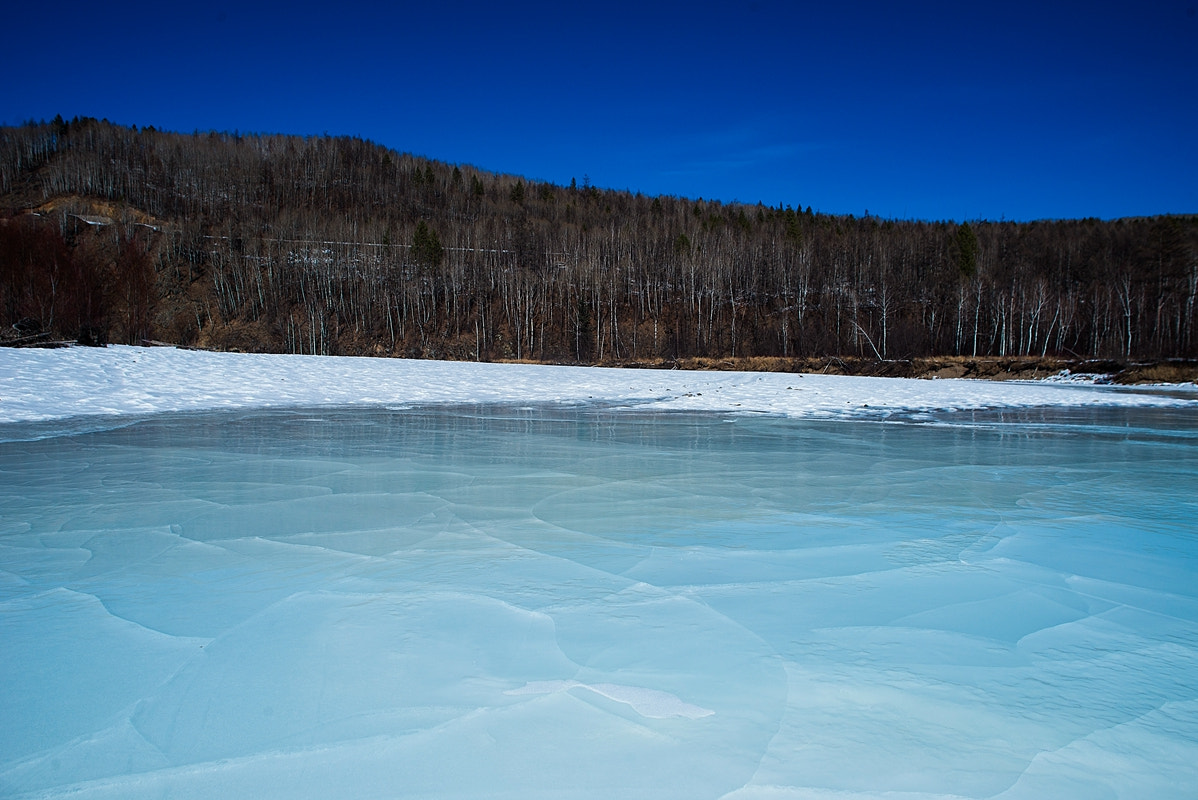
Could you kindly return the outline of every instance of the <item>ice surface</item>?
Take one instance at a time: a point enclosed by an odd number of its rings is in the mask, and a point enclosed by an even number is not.
[[[653,718],[684,717],[694,719],[709,716],[715,712],[683,702],[672,694],[656,690],[610,684],[599,684],[591,685],[572,680],[531,681],[521,688],[509,690],[504,693],[512,695],[547,694],[578,688],[588,690],[597,694],[626,704],[642,716]]]
[[[606,371],[588,387],[552,384],[563,372],[516,369],[513,390],[494,380],[487,393],[526,391],[570,404],[467,405],[481,372],[430,372],[442,385],[403,384],[418,363],[376,373],[373,387],[406,408],[251,410],[250,383],[216,387],[218,357],[109,347],[73,379],[80,398],[111,380],[113,417],[65,418],[82,408],[42,392],[46,375],[8,377],[52,423],[14,413],[8,388],[0,401],[0,569],[0,797],[346,797],[1009,798],[1192,798],[1198,773],[1198,421],[1192,399],[1059,385],[1086,398],[1077,405],[1019,410],[1041,396],[1022,386],[999,398],[966,386],[964,400],[918,393],[948,382],[909,382],[906,413],[820,421],[821,406],[785,406],[787,417],[737,414],[721,406],[669,414],[675,376]],[[166,386],[151,396],[143,381],[173,365],[214,383],[190,396],[196,410],[223,398],[239,410],[123,416],[136,408],[167,412],[189,395]],[[708,393],[771,405],[770,376],[701,376]],[[310,374],[278,372],[298,385],[336,377],[318,361]],[[840,399],[870,385],[830,382],[821,388]],[[932,408],[988,406],[996,410],[932,414]],[[307,388],[274,401],[311,403]]]

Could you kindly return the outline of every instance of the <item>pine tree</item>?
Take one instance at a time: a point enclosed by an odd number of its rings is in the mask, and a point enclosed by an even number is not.
[[[428,268],[437,268],[444,258],[444,249],[437,233],[422,220],[418,224],[413,237],[411,251],[412,258],[420,266]]]
[[[972,278],[976,273],[979,248],[977,237],[969,223],[965,222],[960,225],[957,230],[955,240],[957,252],[957,263],[960,273],[967,278]]]

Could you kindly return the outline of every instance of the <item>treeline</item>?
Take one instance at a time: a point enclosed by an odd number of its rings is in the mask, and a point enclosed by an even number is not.
[[[768,207],[600,190],[584,182],[561,186],[418,158],[354,138],[162,132],[85,119],[0,128],[0,206],[10,210],[0,229],[2,322],[120,341],[148,339],[261,351],[397,355],[468,359],[513,358],[582,362],[714,356],[860,356],[887,359],[932,355],[1192,358],[1198,354],[1198,216],[1040,222],[923,222],[815,214],[798,206]]]

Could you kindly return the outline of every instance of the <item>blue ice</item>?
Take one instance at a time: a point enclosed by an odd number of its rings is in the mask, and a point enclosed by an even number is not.
[[[38,430],[0,444],[0,796],[88,798],[189,797],[875,798],[1193,797],[1198,768],[1198,424],[1190,409],[1106,409],[946,414],[903,421],[807,421],[747,415],[540,407],[468,407],[163,414],[108,428]]]

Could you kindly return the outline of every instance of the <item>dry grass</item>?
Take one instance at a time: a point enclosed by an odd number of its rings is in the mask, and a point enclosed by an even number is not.
[[[1124,384],[1166,383],[1198,383],[1198,362],[1192,361],[1170,361],[1147,364],[1136,364],[1130,365],[1114,377],[1115,381]]]
[[[1007,357],[942,356],[880,361],[856,357],[786,358],[776,357],[752,357],[722,358],[696,357],[673,359],[604,360],[597,366],[709,371],[780,372],[920,378],[961,378],[995,380],[1035,380],[1051,377],[1067,369],[1076,374],[1107,374],[1115,383],[1128,384],[1198,382],[1198,361],[1175,360],[1158,362],[1135,363],[1113,360],[1087,360],[1029,356]],[[505,363],[542,363],[529,359],[504,359]]]

